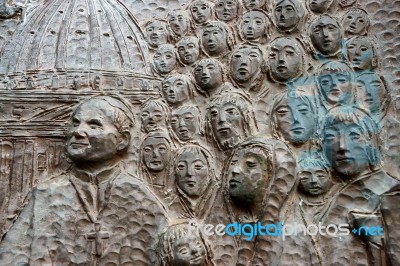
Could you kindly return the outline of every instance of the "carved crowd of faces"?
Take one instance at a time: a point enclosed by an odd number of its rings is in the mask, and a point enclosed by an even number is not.
[[[380,71],[378,46],[370,31],[371,23],[367,12],[358,5],[355,0],[275,0],[219,0],[215,1],[195,0],[187,4],[186,9],[171,11],[166,18],[157,18],[146,24],[145,35],[153,56],[153,73],[161,79],[160,99],[144,103],[141,110],[142,133],[147,135],[142,144],[142,159],[147,171],[153,174],[168,167],[166,177],[175,180],[171,189],[183,197],[190,198],[195,206],[203,196],[210,181],[210,160],[201,150],[206,148],[215,162],[212,171],[220,174],[218,181],[224,182],[230,204],[240,203],[250,207],[269,181],[265,173],[270,166],[269,149],[263,146],[238,149],[243,142],[257,135],[263,135],[286,144],[297,163],[298,192],[300,197],[320,199],[324,202],[331,188],[333,174],[347,177],[361,172],[376,163],[373,149],[366,149],[372,122],[380,131],[390,98],[390,90]],[[348,107],[354,117],[348,121],[329,123],[324,117],[336,116],[335,109]],[[354,148],[345,151],[358,160],[355,164],[340,158],[342,140]],[[366,124],[354,118],[362,114],[368,117]],[[171,156],[154,155],[165,151],[171,152]],[[165,138],[151,136],[160,131]],[[162,145],[163,151],[157,150],[156,145]],[[363,141],[354,141],[355,134]]]

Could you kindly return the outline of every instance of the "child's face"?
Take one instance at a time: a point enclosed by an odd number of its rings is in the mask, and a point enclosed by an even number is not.
[[[176,266],[203,266],[205,262],[206,254],[204,245],[201,238],[198,236],[188,235],[180,238],[175,242],[173,249],[174,254],[174,258],[173,265]]]
[[[327,192],[329,187],[330,179],[329,173],[324,169],[323,168],[319,168],[309,167],[310,168],[306,168],[302,169],[299,173],[300,181],[300,186],[302,187],[303,191],[304,192],[312,196],[317,196],[323,194]]]

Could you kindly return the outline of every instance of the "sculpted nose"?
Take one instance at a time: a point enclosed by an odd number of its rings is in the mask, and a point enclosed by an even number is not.
[[[194,167],[188,166],[187,169],[187,176],[191,176],[190,177],[194,176],[195,172]]]
[[[79,126],[78,126],[72,131],[73,135],[73,136],[78,137],[84,137],[86,133],[86,130],[84,125],[83,124],[79,124]]]
[[[186,119],[183,118],[179,119],[179,126],[186,126],[185,120]]]
[[[225,112],[220,112],[219,117],[219,122],[221,123],[226,122],[226,116]]]
[[[240,163],[236,163],[232,169],[232,173],[234,174],[238,174],[241,173],[241,168]]]
[[[325,37],[329,37],[329,32],[327,28],[326,27],[322,29],[323,35]]]
[[[299,115],[297,111],[296,110],[292,110],[294,111],[291,111],[292,117],[292,121],[293,123],[298,122],[299,122]]]
[[[211,72],[207,69],[204,69],[202,73],[202,77],[208,77],[210,73]]]
[[[159,153],[158,149],[153,149],[153,155],[152,153],[153,156],[151,157],[155,158],[159,158],[160,157],[160,153]]]
[[[344,134],[340,136],[339,139],[339,149],[342,151],[344,151],[348,149],[346,136]]]

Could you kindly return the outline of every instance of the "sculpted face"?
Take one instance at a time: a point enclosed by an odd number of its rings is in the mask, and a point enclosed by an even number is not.
[[[223,81],[223,75],[220,68],[217,63],[217,62],[209,60],[203,60],[198,63],[198,64],[195,69],[194,75],[195,77],[196,83],[203,89],[208,90],[217,88],[222,85]]]
[[[225,32],[221,29],[215,26],[209,26],[204,28],[202,35],[202,44],[206,53],[210,55],[211,56],[217,56],[221,55],[227,51],[228,49],[227,37]]]
[[[369,168],[369,161],[367,151],[367,141],[368,137],[360,126],[351,122],[346,121],[342,122],[338,121],[336,124],[328,126],[324,131],[323,139],[323,143],[326,156],[331,163],[334,170],[340,174],[347,176],[352,176],[360,174]]]
[[[198,132],[199,134],[199,128],[200,126],[198,122],[198,117],[196,117],[194,113],[187,109],[181,109],[174,111],[172,115],[171,124],[173,130],[180,140],[187,141],[194,138],[194,137]]]
[[[265,186],[268,176],[267,167],[267,163],[264,158],[260,154],[259,148],[248,148],[237,151],[232,158],[229,166],[228,175],[228,189],[230,197],[234,200],[243,203],[252,203]]]
[[[311,10],[316,13],[324,13],[328,10],[331,5],[333,1],[334,0],[308,0],[310,1],[309,4]]]
[[[180,58],[182,62],[186,65],[191,65],[198,59],[199,55],[199,47],[198,40],[194,38],[188,38],[181,40],[177,45],[177,50]]]
[[[179,76],[172,76],[162,82],[162,92],[164,97],[168,103],[168,104],[173,105],[179,105],[189,100],[189,88],[187,82],[186,83],[184,79]]]
[[[183,36],[188,30],[189,27],[188,22],[188,16],[186,12],[181,10],[177,10],[172,12],[169,14],[169,23],[170,27],[175,34],[179,36]]]
[[[283,137],[283,138],[291,143],[296,144],[300,144],[310,140],[314,132],[316,121],[316,117],[308,103],[301,98],[291,98],[285,98],[282,103],[278,105],[274,111],[276,117],[277,129]]]
[[[263,9],[263,8],[265,4],[265,0],[244,0],[243,3],[246,8],[246,9],[250,10],[257,9]]]
[[[348,73],[336,72],[338,73],[332,72],[334,73],[330,73],[322,75],[318,78],[319,85],[321,89],[323,95],[324,101],[331,105],[334,105],[338,103],[346,102],[352,98],[352,94],[353,86],[352,86],[350,74]]]
[[[260,71],[263,59],[260,50],[254,47],[241,47],[234,51],[231,57],[231,70],[232,76],[234,80],[240,83],[242,82],[246,82],[250,80]]]
[[[214,134],[220,146],[226,149],[232,148],[238,141],[245,136],[244,125],[244,120],[240,111],[238,107],[230,103],[227,103],[223,105],[218,107],[217,106],[210,109],[210,116],[212,128]]]
[[[234,0],[218,0],[215,5],[215,9],[216,17],[220,20],[225,22],[229,22],[237,17],[238,7],[238,2]]]
[[[199,236],[189,235],[191,234],[180,237],[174,244],[173,247],[173,266],[205,266],[206,255],[206,251],[203,243],[201,238]]]
[[[142,110],[141,114],[142,126],[146,133],[153,131],[157,129],[164,128],[166,127],[165,123],[166,119],[166,115],[161,107],[156,105],[148,105],[150,106],[145,106]]]
[[[342,24],[345,32],[346,33],[350,35],[364,35],[367,33],[368,23],[368,19],[367,15],[362,13],[364,11],[358,10],[360,11],[351,10],[345,14],[343,18]]]
[[[240,27],[243,36],[246,40],[253,41],[259,41],[265,34],[268,24],[267,17],[262,12],[256,11],[251,11],[244,14],[241,22]]]
[[[364,74],[360,75],[357,79],[357,97],[359,100],[362,107],[369,112],[373,114],[380,111],[380,107],[385,97],[385,88],[382,82],[375,73]]]
[[[349,41],[346,47],[347,56],[351,65],[351,67],[357,70],[369,70],[374,68],[373,66],[374,54],[372,44],[367,38],[356,38]]]
[[[270,49],[269,58],[270,69],[271,75],[275,80],[280,81],[286,81],[293,78],[297,77],[301,73],[302,69],[303,61],[303,56],[302,51],[299,44],[293,40],[286,38],[280,38],[273,42]]]
[[[337,53],[340,49],[340,44],[342,39],[339,25],[337,21],[327,16],[323,16],[312,24],[310,33],[311,40],[316,49],[321,53],[325,55],[331,55]]]
[[[201,196],[209,182],[209,172],[208,165],[206,159],[203,154],[195,151],[191,151],[187,150],[178,156],[175,163],[175,175],[177,182],[178,187],[190,197],[193,198],[197,198]]]
[[[193,19],[197,24],[202,24],[208,21],[211,17],[211,8],[206,1],[204,1],[200,0],[193,3],[190,9]]]
[[[170,160],[170,156],[171,152],[170,145],[165,138],[157,137],[149,137],[144,140],[142,146],[143,162],[148,170],[154,172],[159,172],[164,170]]]
[[[274,15],[276,23],[278,28],[282,30],[288,30],[292,29],[297,26],[297,25],[300,21],[300,18],[298,14],[298,11],[291,1],[287,0],[285,0],[277,5],[274,11]]]
[[[67,133],[67,152],[70,159],[75,162],[99,162],[111,160],[117,153],[117,147],[121,137],[121,135],[115,126],[110,114],[106,114],[104,110],[109,110],[114,108],[104,101],[100,100],[91,100],[91,101],[84,103],[78,107],[73,116],[69,130]]]
[[[168,46],[169,47],[160,47],[156,52],[153,57],[153,60],[155,68],[162,74],[167,74],[171,72],[175,68],[176,64],[176,57],[174,49]]]
[[[157,47],[162,44],[167,43],[168,35],[167,24],[160,21],[154,21],[146,26],[145,30],[146,32],[146,39],[150,46],[155,47]]]
[[[330,176],[328,172],[324,168],[312,167],[305,167],[300,171],[298,175],[300,179],[300,186],[303,192],[309,195],[313,196],[317,196],[323,194],[325,194],[328,190],[330,182]]]

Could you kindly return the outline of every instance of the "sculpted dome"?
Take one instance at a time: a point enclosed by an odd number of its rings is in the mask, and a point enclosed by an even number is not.
[[[66,70],[74,70],[82,73],[82,70],[95,71],[119,72],[143,74],[150,74],[148,58],[148,49],[142,33],[136,20],[123,3],[117,0],[48,0],[30,9],[24,21],[20,23],[10,40],[6,43],[1,52],[0,74],[7,74],[13,76],[18,73],[49,71],[59,72]]]

